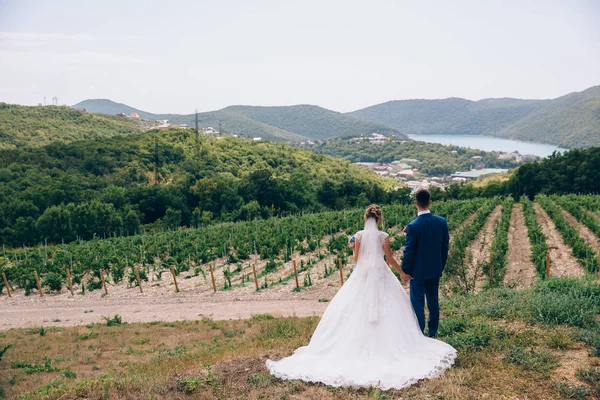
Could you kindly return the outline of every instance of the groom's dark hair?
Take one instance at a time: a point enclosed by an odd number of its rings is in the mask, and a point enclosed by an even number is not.
[[[429,207],[431,198],[430,192],[426,189],[422,188],[416,191],[415,198],[417,203],[420,208],[425,208]]]

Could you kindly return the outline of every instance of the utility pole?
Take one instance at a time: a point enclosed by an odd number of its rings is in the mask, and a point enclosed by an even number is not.
[[[158,166],[159,161],[158,142],[158,137],[155,137],[154,161],[155,167],[155,184],[159,184],[159,164]]]
[[[195,124],[196,134],[195,138],[196,144],[196,151],[198,151],[199,143],[199,126],[198,115],[198,111],[196,108],[195,113]]]

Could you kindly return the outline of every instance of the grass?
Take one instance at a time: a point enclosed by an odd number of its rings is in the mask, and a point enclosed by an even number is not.
[[[475,295],[455,296],[442,303],[443,317],[439,331],[440,338],[459,349],[459,357],[455,366],[438,379],[422,382],[406,390],[382,392],[374,389],[329,388],[297,381],[282,381],[274,378],[265,369],[266,358],[277,359],[290,354],[297,347],[307,344],[319,318],[276,318],[269,314],[254,315],[250,320],[216,321],[205,317],[201,321],[161,322],[116,325],[98,324],[49,330],[43,337],[23,329],[11,329],[2,333],[0,347],[9,342],[13,345],[0,362],[0,386],[4,397],[29,399],[114,398],[280,399],[303,398],[326,399],[442,399],[516,398],[545,399],[551,398],[582,399],[600,394],[600,358],[595,355],[599,322],[587,321],[572,313],[572,318],[541,318],[531,313],[531,304],[537,304],[540,296],[595,297],[596,285],[592,281],[545,281],[534,288],[518,292],[496,289]],[[550,311],[542,307],[543,315],[563,314],[554,304],[546,304]],[[575,351],[585,357],[569,368],[569,358]],[[36,339],[33,347],[29,338]]]

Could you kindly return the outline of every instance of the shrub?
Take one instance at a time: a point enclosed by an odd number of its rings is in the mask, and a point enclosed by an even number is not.
[[[110,318],[103,316],[104,320],[105,319],[107,327],[108,326],[117,326],[122,324],[122,318],[118,314],[113,317],[114,318]]]
[[[42,286],[46,287],[51,291],[60,292],[62,288],[62,278],[59,274],[51,272],[52,273],[48,273],[42,283]]]
[[[555,356],[547,350],[543,349],[538,351],[532,349],[528,351],[521,347],[517,346],[512,346],[505,355],[504,360],[528,370],[532,370],[537,372],[546,373],[558,366],[559,364]]]
[[[576,399],[574,400],[584,399],[592,394],[589,390],[582,386],[572,386],[565,382],[556,382],[555,385],[555,389],[561,396],[561,398],[568,399]]]
[[[453,335],[454,333],[463,332],[466,330],[467,325],[467,321],[462,318],[447,318],[441,320],[439,326],[438,335],[442,337]]]

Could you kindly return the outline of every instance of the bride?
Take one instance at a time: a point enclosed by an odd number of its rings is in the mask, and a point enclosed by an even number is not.
[[[355,387],[376,387],[384,390],[405,388],[421,380],[438,377],[453,364],[457,354],[455,349],[443,342],[424,336],[421,331],[409,299],[401,284],[387,266],[386,261],[405,278],[409,278],[400,269],[391,252],[388,234],[377,230],[383,216],[381,209],[374,204],[367,208],[365,215],[365,229],[355,234],[354,255],[356,266],[350,277],[332,300],[319,323],[308,345],[298,349],[290,356],[277,361],[268,360],[266,364],[271,374],[282,379],[298,379],[310,382],[317,382],[336,387],[344,386]]]

